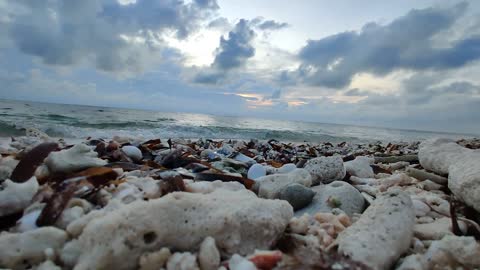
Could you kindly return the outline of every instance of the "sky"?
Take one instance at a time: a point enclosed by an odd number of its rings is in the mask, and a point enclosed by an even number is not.
[[[382,1],[335,0],[258,0],[254,1],[228,0],[87,0],[78,1],[45,0],[0,0],[0,98],[62,103],[135,108],[171,112],[187,112],[373,126],[480,134],[480,9],[480,1],[424,0]]]

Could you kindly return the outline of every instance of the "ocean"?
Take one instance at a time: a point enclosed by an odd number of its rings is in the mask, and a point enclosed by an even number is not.
[[[0,137],[24,135],[24,128],[34,127],[53,137],[76,138],[110,138],[115,135],[142,137],[146,139],[157,138],[193,138],[216,139],[258,139],[262,140],[275,139],[283,141],[300,142],[339,142],[346,141],[360,143],[379,141],[385,142],[414,141],[435,137],[444,137],[456,139],[474,137],[473,135],[432,132],[346,125],[262,119],[258,118],[217,116],[203,114],[181,113],[171,113],[131,109],[74,105],[56,104],[22,101],[0,100]]]

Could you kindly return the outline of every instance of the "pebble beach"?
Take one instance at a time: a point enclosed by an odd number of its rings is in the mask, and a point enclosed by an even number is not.
[[[3,138],[0,144],[0,226],[0,268],[11,269],[216,269],[247,270],[268,269],[480,269],[480,139],[457,140],[436,138],[404,143],[294,143],[275,140],[226,140],[158,138],[145,141],[134,137],[113,136],[109,139],[88,138],[72,141],[51,137],[34,128],[26,130],[26,136]]]

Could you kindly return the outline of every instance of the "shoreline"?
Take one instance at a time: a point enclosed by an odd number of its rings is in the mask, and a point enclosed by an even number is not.
[[[20,250],[14,255],[11,251],[0,252],[0,267],[19,269],[25,265],[59,269],[148,269],[164,267],[168,270],[183,265],[184,269],[291,269],[341,266],[345,269],[413,269],[436,267],[440,265],[480,267],[478,260],[480,229],[478,217],[480,206],[474,191],[480,191],[480,169],[475,162],[480,161],[480,139],[455,140],[441,139],[404,143],[289,143],[273,140],[216,140],[154,139],[146,141],[130,137],[115,137],[111,140],[51,138],[37,130],[29,130],[30,137],[0,138],[0,219],[1,223],[0,250]],[[463,189],[465,180],[469,189]]]

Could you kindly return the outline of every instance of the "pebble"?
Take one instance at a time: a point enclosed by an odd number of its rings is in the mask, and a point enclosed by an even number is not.
[[[220,254],[215,244],[215,239],[209,236],[209,237],[204,238],[206,239],[201,243],[198,255],[198,259],[200,267],[203,270],[217,270],[220,265]]]
[[[288,164],[285,164],[281,167],[277,169],[277,173],[284,173],[282,174],[288,173],[298,168],[297,167],[295,164],[291,163],[286,163]]]
[[[122,147],[122,151],[130,158],[134,161],[137,162],[141,161],[143,159],[143,155],[140,149],[134,146],[128,145]]]
[[[319,157],[308,160],[305,164],[304,168],[311,173],[312,177],[312,185],[317,185],[321,183],[327,184],[336,180],[342,180],[346,174],[346,170],[344,166],[342,158],[339,156],[334,156],[330,157]]]
[[[278,198],[278,194],[281,189],[289,184],[296,183],[309,187],[311,186],[311,175],[304,169],[297,169],[287,174],[278,174],[270,175],[262,177],[256,179],[255,187],[258,188],[258,196],[262,198],[273,199]]]
[[[280,189],[278,193],[278,199],[285,200],[289,202],[295,210],[301,209],[311,203],[314,196],[315,192],[301,184],[294,183],[286,186]]]
[[[374,160],[375,159],[367,157],[361,156],[357,156],[354,160],[350,161],[344,163],[346,170],[351,175],[363,178],[372,178],[374,177],[374,173],[372,167],[369,165],[373,164]]]
[[[295,211],[295,216],[300,216],[306,213],[313,215],[319,212],[331,212],[333,208],[338,208],[345,212],[349,217],[356,213],[361,213],[365,207],[365,200],[363,196],[356,188],[345,182],[341,181],[335,181],[329,184],[316,186],[311,189],[316,193],[310,205],[296,212]]]
[[[258,178],[262,177],[266,175],[266,169],[263,165],[259,164],[254,164],[249,168],[247,176],[249,179],[253,179],[254,180]]]

